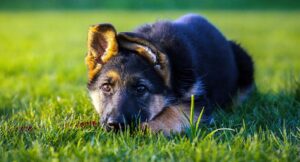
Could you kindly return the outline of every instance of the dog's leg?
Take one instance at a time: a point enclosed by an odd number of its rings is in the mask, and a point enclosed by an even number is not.
[[[163,132],[164,135],[168,136],[172,133],[179,133],[184,131],[184,128],[188,127],[189,125],[188,119],[184,116],[183,112],[181,111],[179,107],[169,107],[167,108],[166,108],[157,116],[152,120],[148,122],[143,124],[143,127],[146,127],[151,130],[150,131],[155,133],[159,132]]]
[[[179,104],[181,105],[171,106],[166,108],[155,117],[151,120],[146,123],[141,124],[145,128],[149,128],[151,132],[163,132],[164,135],[168,136],[172,133],[180,133],[184,131],[185,129],[190,127],[189,116],[190,118],[190,104]],[[204,112],[201,118],[201,123],[212,124],[213,120],[212,116],[210,112],[210,107],[207,101],[206,102],[205,101],[206,105],[205,107],[204,104],[198,103],[195,105],[193,121],[194,125],[197,122],[202,110],[202,108],[205,108]]]

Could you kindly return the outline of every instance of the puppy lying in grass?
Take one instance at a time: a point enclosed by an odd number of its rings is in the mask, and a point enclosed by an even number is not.
[[[254,71],[252,59],[242,48],[233,41],[229,41],[222,35],[218,29],[201,16],[193,14],[188,14],[174,21],[160,21],[153,24],[148,24],[138,27],[134,32],[123,32],[117,33],[115,28],[110,24],[99,24],[90,27],[88,33],[88,52],[86,58],[89,79],[88,88],[93,104],[100,117],[100,123],[104,128],[117,130],[122,129],[128,125],[137,125],[141,123],[154,132],[161,131],[168,136],[172,132],[180,132],[190,125],[184,114],[190,114],[190,96],[195,95],[195,122],[204,107],[203,119],[207,121],[211,120],[211,113],[217,107],[225,107],[231,104],[234,98],[244,99],[254,86]]]

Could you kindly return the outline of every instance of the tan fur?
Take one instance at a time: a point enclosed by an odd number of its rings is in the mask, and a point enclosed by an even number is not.
[[[94,91],[90,91],[90,96],[92,100],[92,102],[95,108],[99,115],[100,113],[100,116],[103,112],[103,105],[102,107],[101,102],[102,104],[104,99],[100,93],[102,92],[96,90]]]
[[[91,80],[93,79],[95,75],[99,72],[102,66],[102,65],[98,63],[95,61],[96,59],[93,55],[89,54],[88,54],[85,59],[85,61],[88,67],[88,79]]]
[[[108,46],[105,53],[104,54],[101,58],[103,62],[104,63],[108,62],[107,61],[118,53],[118,46],[115,34],[115,33],[111,31],[107,33],[106,32],[105,37],[110,43],[108,43]]]
[[[150,115],[149,120],[151,120],[161,112],[164,108],[164,97],[160,95],[153,95],[152,100],[150,102],[151,104],[149,106]]]
[[[98,24],[100,25],[95,25],[90,27],[88,33],[88,44],[87,42],[88,49],[88,53],[85,60],[88,67],[89,73],[88,71],[89,80],[92,80],[97,73],[101,70],[102,64],[106,63],[107,61],[118,53],[118,46],[116,36],[116,32],[114,28],[109,24]],[[101,46],[100,42],[104,42],[106,46],[107,47],[101,47]]]
[[[164,135],[168,136],[172,133],[179,133],[183,132],[185,128],[189,126],[189,124],[188,120],[184,115],[180,107],[174,106],[176,107],[170,107],[166,108],[157,116],[152,120],[147,123],[143,123],[145,124],[143,126],[148,128],[153,132],[163,132]]]
[[[121,79],[119,73],[113,70],[109,70],[111,71],[108,71],[106,75],[107,75],[107,76],[112,78],[112,80],[120,80]]]
[[[174,106],[165,108],[152,119],[146,123],[143,123],[142,127],[150,129],[150,131],[155,133],[159,132],[163,132],[164,135],[168,136],[172,133],[181,133],[187,128],[190,126],[189,120],[190,110],[190,106],[189,104],[185,105],[181,104],[181,105]],[[195,110],[194,114],[193,123],[195,124],[197,121],[200,114],[200,112]],[[201,121],[204,121],[208,119],[204,116],[203,115]]]
[[[101,96],[101,91],[97,90],[93,90],[95,91],[90,91],[90,96],[92,100],[92,102],[95,108],[99,115],[100,113],[100,116],[103,112],[103,105],[100,104],[105,102],[103,96],[102,94]],[[116,71],[112,70],[111,70],[106,73],[106,76],[110,77],[115,81],[120,80],[120,76]]]

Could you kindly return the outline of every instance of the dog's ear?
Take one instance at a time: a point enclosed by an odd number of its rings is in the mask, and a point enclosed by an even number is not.
[[[161,75],[164,80],[166,85],[170,87],[170,70],[169,61],[166,54],[158,50],[155,46],[140,35],[133,33],[127,32],[123,32],[118,34],[118,40],[120,47],[134,51],[138,54],[147,59],[149,63],[151,63],[154,67],[157,72]]]
[[[110,58],[114,56],[118,53],[118,49],[117,36],[115,28],[110,24],[97,24],[99,25],[94,25],[89,28],[88,35],[88,42],[87,44],[88,48],[88,52],[85,60],[88,67],[89,73],[89,80],[92,80],[94,77],[100,70],[103,64],[107,62]]]

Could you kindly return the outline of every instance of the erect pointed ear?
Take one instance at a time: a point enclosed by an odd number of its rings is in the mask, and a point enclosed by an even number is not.
[[[166,54],[160,51],[152,44],[140,35],[139,35],[135,33],[124,32],[118,34],[118,40],[120,47],[134,51],[135,51],[140,55],[147,59],[149,63],[151,63],[154,67],[157,72],[161,75],[164,80],[166,85],[170,87],[170,70],[169,61]]]
[[[115,56],[118,52],[118,45],[116,37],[117,36],[115,28],[110,24],[97,24],[99,25],[94,25],[89,28],[88,35],[88,40],[87,44],[88,48],[88,52],[85,60],[88,67],[89,80],[91,81],[94,77],[100,70],[103,64],[107,62],[111,57]]]

